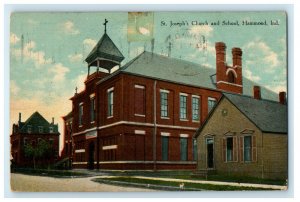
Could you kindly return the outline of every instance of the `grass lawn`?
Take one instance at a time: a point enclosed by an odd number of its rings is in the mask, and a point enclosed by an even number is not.
[[[174,190],[197,191],[205,190],[226,191],[231,191],[250,190],[271,190],[269,189],[258,188],[250,187],[241,187],[237,186],[219,185],[204,184],[192,183],[184,183],[184,189],[180,189],[180,183],[178,182],[163,181],[157,180],[146,179],[142,179],[130,177],[127,177],[123,176],[125,177],[120,177],[104,178],[106,179],[100,178],[94,179],[93,181],[101,183],[114,184],[116,184],[124,186],[143,187],[147,187],[152,189],[167,190]],[[174,188],[176,189],[171,189]]]
[[[209,175],[207,178],[199,176],[194,176],[192,171],[104,171],[107,173],[111,175],[122,176],[137,176],[158,177],[173,178],[177,179],[198,180],[219,181],[227,182],[248,183],[262,184],[277,185],[286,185],[286,181],[284,180],[261,179],[257,178],[249,177],[244,177],[219,175],[218,174],[214,175]]]

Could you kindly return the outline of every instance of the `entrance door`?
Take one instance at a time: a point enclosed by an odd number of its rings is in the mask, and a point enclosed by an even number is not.
[[[213,138],[208,138],[206,139],[207,151],[207,168],[214,168],[214,142]]]
[[[88,165],[88,169],[89,169],[93,170],[94,168],[94,151],[95,149],[94,142],[91,142],[89,145],[89,154]]]

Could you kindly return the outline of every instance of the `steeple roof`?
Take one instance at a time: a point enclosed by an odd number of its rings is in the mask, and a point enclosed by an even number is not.
[[[110,38],[106,33],[104,33],[100,40],[92,50],[85,60],[88,64],[88,66],[97,66],[97,60],[101,61],[100,62],[99,66],[107,69],[110,69],[116,65],[120,64],[120,63],[124,58],[124,57],[120,51]]]

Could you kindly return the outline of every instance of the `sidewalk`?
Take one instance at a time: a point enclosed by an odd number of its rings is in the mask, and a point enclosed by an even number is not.
[[[287,186],[274,185],[260,184],[242,183],[228,182],[214,181],[196,180],[177,179],[171,178],[164,178],[154,177],[136,176],[127,176],[129,177],[143,179],[156,180],[165,181],[169,181],[181,183],[192,183],[203,184],[222,185],[234,186],[243,187],[247,187],[262,188],[280,190],[287,190]],[[118,176],[101,176],[101,178],[107,178],[116,177]]]

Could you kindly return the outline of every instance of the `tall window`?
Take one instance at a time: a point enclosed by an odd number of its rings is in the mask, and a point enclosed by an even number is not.
[[[162,159],[163,161],[167,161],[168,160],[169,150],[168,152],[169,148],[169,137],[167,136],[162,136]]]
[[[82,126],[83,124],[83,103],[80,103],[79,106],[79,126]]]
[[[53,127],[49,127],[49,133],[53,133]]]
[[[216,99],[214,98],[209,97],[208,100],[208,113],[211,111],[216,103]]]
[[[182,137],[180,139],[180,157],[181,161],[187,161],[188,150],[187,145],[187,140],[189,139]]]
[[[197,143],[196,139],[193,139],[193,160],[197,160]]]
[[[113,89],[114,88],[108,90],[108,117],[112,117],[113,115],[113,104],[114,100],[113,102],[114,97],[114,93]]]
[[[27,127],[27,132],[30,133],[32,132],[32,127],[33,126],[29,125]]]
[[[180,94],[180,119],[187,119],[187,96],[182,94]]]
[[[90,116],[91,122],[94,122],[95,121],[96,109],[95,103],[96,105],[95,101],[95,97],[91,97],[90,102]]]
[[[168,92],[166,91],[161,91],[160,94],[161,98],[160,102],[161,100],[161,117],[168,117]]]
[[[200,119],[200,98],[196,96],[193,96],[192,99],[192,120],[195,121],[199,121]]]
[[[252,145],[251,136],[245,136],[244,139],[244,161],[251,161],[252,157],[251,153],[252,149]]]
[[[233,161],[233,139],[232,137],[228,137],[226,140],[226,158],[227,162],[232,161]]]
[[[134,110],[135,116],[145,116],[145,86],[139,85],[135,85],[134,92]]]

